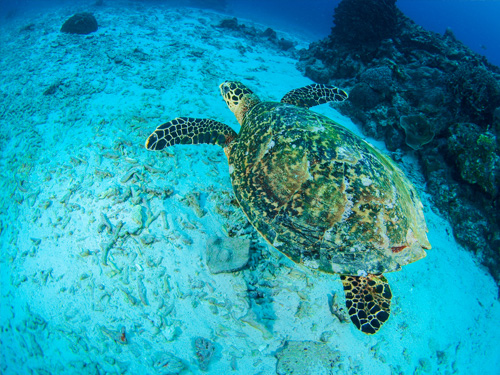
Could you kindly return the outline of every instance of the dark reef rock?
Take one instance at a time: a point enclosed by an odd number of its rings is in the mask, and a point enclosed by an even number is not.
[[[217,27],[229,29],[235,31],[239,29],[239,26],[238,21],[236,17],[229,19],[223,19]]]
[[[237,18],[224,19],[217,25],[214,27],[230,30],[236,34],[251,40],[254,39],[263,40],[267,40],[271,46],[275,47],[284,52],[292,52],[296,53],[295,44],[294,42],[283,38],[279,38],[275,30],[268,28],[263,31],[259,30],[252,26],[248,26],[239,23]]]
[[[359,124],[367,135],[384,140],[390,151],[401,149],[415,154],[421,162],[427,182],[427,188],[439,210],[449,218],[458,241],[475,252],[497,280],[500,280],[500,230],[499,226],[500,170],[500,69],[466,47],[448,30],[442,35],[426,31],[405,16],[395,5],[395,0],[343,0],[335,10],[334,18],[335,24],[329,37],[311,44],[307,50],[301,50],[298,66],[306,76],[319,83],[335,84],[349,91],[350,99],[337,108]]]
[[[385,66],[370,68],[362,72],[359,77],[360,81],[365,83],[370,86],[373,90],[381,94],[385,95],[390,94],[393,90],[393,84],[392,71],[389,67]]]
[[[83,12],[85,13],[78,13],[69,18],[63,25],[61,29],[61,32],[73,34],[89,34],[98,30],[98,26],[97,21],[94,16],[90,13]]]
[[[20,30],[20,32],[30,32],[35,31],[35,24],[31,23],[30,24],[23,26]]]
[[[269,40],[273,40],[274,41],[278,39],[276,31],[271,28],[267,28],[262,34],[263,37],[267,37]]]
[[[50,85],[42,94],[46,96],[55,94],[60,86],[61,86],[62,82],[60,80]]]
[[[278,46],[284,51],[286,51],[294,47],[294,43],[292,41],[282,38],[281,37],[278,41]]]
[[[382,95],[378,92],[372,88],[371,88],[369,84],[362,82],[360,82],[353,87],[350,93],[350,100],[355,106],[364,110],[375,108],[379,104],[383,101]]]

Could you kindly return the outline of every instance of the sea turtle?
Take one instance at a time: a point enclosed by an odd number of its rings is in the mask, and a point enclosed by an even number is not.
[[[159,126],[148,138],[145,145],[148,150],[160,150],[175,144],[215,144],[223,147],[229,163],[229,170],[236,199],[252,225],[270,244],[295,262],[323,272],[340,274],[344,289],[348,314],[357,328],[368,335],[377,332],[389,316],[392,293],[383,272],[399,271],[402,266],[423,258],[431,247],[426,235],[427,229],[417,192],[398,166],[374,147],[334,121],[308,109],[313,106],[329,102],[342,102],[349,96],[342,90],[331,86],[315,84],[290,91],[278,102],[263,102],[248,88],[240,82],[228,81],[220,85],[221,94],[242,127],[238,134],[227,125],[210,119],[180,117]]]

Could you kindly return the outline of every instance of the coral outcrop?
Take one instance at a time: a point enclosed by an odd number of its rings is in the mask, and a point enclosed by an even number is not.
[[[489,131],[485,131],[477,125],[470,123],[460,123],[452,126],[450,130],[451,134],[447,141],[448,152],[454,161],[455,165],[463,179],[471,184],[476,184],[488,194],[492,197],[497,197],[500,184],[500,159],[495,135]]]
[[[451,221],[455,235],[460,242],[475,252],[488,267],[496,279],[500,280],[499,178],[500,172],[500,69],[462,44],[449,29],[442,35],[425,30],[406,17],[396,6],[396,0],[343,0],[335,10],[334,19],[335,24],[329,37],[311,44],[307,50],[301,50],[298,66],[306,76],[319,83],[334,84],[350,91],[350,100],[339,106],[341,111],[359,124],[367,135],[384,140],[389,151],[402,150],[415,153],[423,167],[428,190],[432,195],[436,205]]]
[[[216,26],[217,28],[230,30],[236,34],[255,41],[261,40],[259,41],[267,40],[269,44],[279,48],[280,50],[285,51],[295,51],[295,45],[293,41],[283,38],[279,38],[277,34],[273,29],[269,28],[263,31],[258,29],[253,26],[248,26],[244,24],[240,24],[235,16],[234,18],[224,19]]]
[[[96,18],[90,13],[85,12],[81,13],[78,13],[69,18],[63,25],[61,28],[61,32],[73,34],[89,34],[98,30],[98,26]]]
[[[203,371],[207,371],[210,363],[215,352],[215,347],[213,343],[209,340],[205,338],[201,337],[196,337],[193,342],[194,349],[198,362],[199,368]]]
[[[419,149],[424,145],[432,141],[435,135],[432,130],[432,127],[427,120],[425,116],[419,114],[419,115],[402,116],[400,119],[400,126],[404,129],[406,136],[405,140],[406,144],[415,150]]]

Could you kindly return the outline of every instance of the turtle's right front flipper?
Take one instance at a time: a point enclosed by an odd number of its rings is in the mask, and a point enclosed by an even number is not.
[[[222,123],[209,119],[203,119],[183,117],[179,117],[161,125],[148,137],[145,146],[148,150],[161,150],[167,147],[177,144],[215,144],[224,148],[237,136],[236,132],[228,126]]]

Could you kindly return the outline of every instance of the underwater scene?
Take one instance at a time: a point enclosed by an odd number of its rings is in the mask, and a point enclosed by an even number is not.
[[[0,374],[241,374],[245,375],[408,374],[500,374],[500,50],[499,1],[325,0],[300,1],[166,0],[0,1]]]

